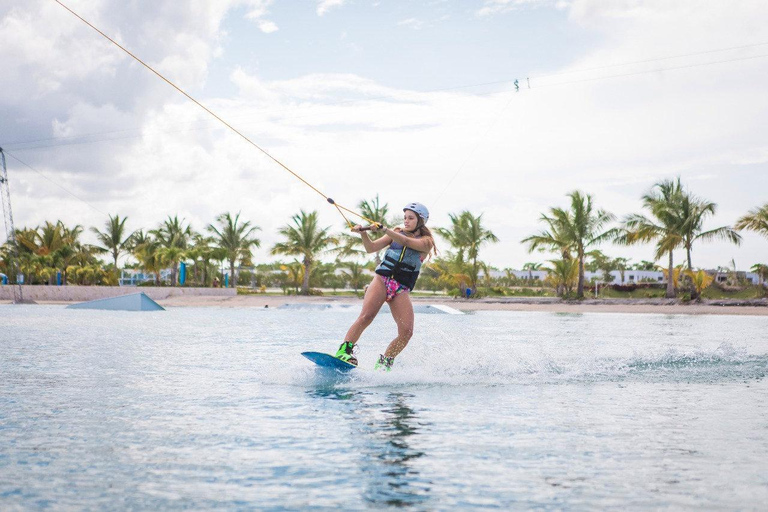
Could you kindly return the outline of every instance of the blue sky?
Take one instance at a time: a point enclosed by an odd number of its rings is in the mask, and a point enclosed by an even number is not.
[[[501,16],[478,16],[476,3],[471,9],[472,2],[354,2],[319,17],[311,2],[284,2],[271,5],[268,17],[279,29],[265,34],[246,18],[247,8],[233,9],[223,21],[222,28],[228,35],[222,43],[223,55],[212,62],[206,94],[232,93],[231,85],[225,79],[233,69],[239,67],[266,80],[284,80],[305,74],[322,73],[350,73],[365,77],[385,86],[420,91],[514,79],[531,72],[549,72],[569,63],[594,41],[595,35],[567,23],[568,12],[543,6],[517,10]]]
[[[690,191],[720,205],[708,228],[728,224],[768,200],[768,94],[767,4],[763,1],[570,0],[354,1],[189,0],[176,2],[97,0],[69,0],[69,5],[200,100],[331,197],[350,207],[377,194],[393,208],[414,200],[428,203],[434,225],[446,225],[449,214],[466,209],[478,213],[502,241],[483,249],[482,257],[500,268],[549,259],[551,254],[529,254],[519,241],[542,228],[537,218],[551,206],[565,206],[567,193],[578,188],[593,195],[596,204],[620,217],[641,211],[641,196],[660,180],[679,176]],[[34,169],[8,158],[15,218],[20,227],[57,219],[87,227],[103,225],[106,213],[128,215],[130,228],[152,228],[169,215],[179,215],[201,231],[223,211],[238,212],[262,228],[257,261],[272,260],[267,251],[278,239],[277,231],[301,208],[319,211],[324,224],[342,230],[341,217],[317,195],[50,0],[0,3],[0,117],[0,145]],[[768,240],[747,233],[741,248],[723,243],[702,244],[694,248],[694,266],[714,267],[735,261],[742,268],[767,260]],[[608,245],[606,254],[650,260],[652,246],[624,248]],[[520,78],[519,94],[509,81]]]

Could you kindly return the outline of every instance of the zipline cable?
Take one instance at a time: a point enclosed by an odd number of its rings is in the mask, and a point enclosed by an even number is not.
[[[109,41],[142,65],[212,116],[280,166],[321,196],[329,203],[335,206],[350,227],[354,226],[344,214],[342,210],[358,217],[372,224],[377,222],[337,203],[284,164],[264,149],[201,103],[142,60],[64,4],[59,0],[53,0]]]
[[[754,56],[723,60],[719,61],[678,66],[612,75],[608,76],[573,80],[551,84],[538,85],[531,88],[531,90],[577,83],[624,77],[648,73],[654,73],[663,71],[683,69],[739,61],[768,57],[768,53]],[[510,98],[505,105],[494,118],[485,131],[483,136],[479,138],[477,142],[465,159],[435,199],[433,204],[440,200],[451,184],[468,163],[471,157],[477,150],[484,138],[498,121],[502,114],[507,108],[518,91],[510,93]]]
[[[116,134],[141,130],[138,128],[103,132],[21,141],[4,141],[4,147],[10,147],[16,150],[23,150],[93,143],[97,142],[129,139],[142,137],[140,135],[121,137],[101,138],[90,140],[48,144],[44,144],[29,146],[31,144],[63,141],[100,135]],[[534,75],[527,78],[537,81],[543,79],[552,77],[653,62],[709,54],[768,45],[768,41],[745,45],[735,46],[690,53],[606,65],[589,68],[576,69],[544,75]],[[457,90],[512,83],[517,79],[505,79],[495,81],[446,87],[428,90],[412,91],[416,94],[424,94]],[[548,84],[536,85],[532,88],[550,87],[557,85],[565,85],[582,81],[599,80],[645,73],[650,73],[667,70],[681,69],[678,67],[668,67],[626,74],[614,75]],[[335,106],[361,102],[368,102],[383,99],[393,98],[397,96],[391,94],[356,99],[328,102],[312,105],[313,108],[328,106]],[[690,67],[699,66],[759,58],[766,55],[760,55],[736,58],[728,60],[702,63],[690,65]],[[277,113],[303,107],[294,107],[269,110],[262,113]],[[185,124],[193,125],[199,121],[193,121]],[[190,126],[189,130],[195,130],[199,129]],[[485,95],[489,93],[481,93],[476,96]],[[28,147],[18,147],[26,144]],[[168,126],[179,126],[176,124]],[[176,131],[172,130],[165,133]]]
[[[534,88],[538,89],[563,85],[581,83],[609,79],[652,73],[675,70],[686,69],[698,67],[750,60],[768,57],[767,53],[758,55],[700,63],[676,66],[643,71],[631,72],[606,76],[572,80],[563,82],[558,82],[550,84],[537,85]]]
[[[661,57],[621,63],[617,63],[587,68],[576,69],[542,75],[538,75],[526,76],[532,80],[539,80],[552,77],[600,70],[604,69],[634,65],[654,62],[709,54],[768,45],[768,42],[762,42],[745,45],[735,46],[677,55]],[[458,86],[450,88],[440,89],[441,90],[446,90],[470,87],[478,87],[492,85],[497,85],[507,83],[512,83],[519,78],[514,79],[509,79],[464,86]],[[748,56],[750,57],[737,58],[733,60],[745,60],[756,57]],[[708,63],[700,63],[699,65],[715,64],[720,63],[720,61]],[[675,67],[664,68],[665,69],[679,69]],[[577,82],[557,82],[565,84]]]

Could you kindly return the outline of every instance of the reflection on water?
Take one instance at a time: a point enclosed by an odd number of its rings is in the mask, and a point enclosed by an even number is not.
[[[363,455],[363,470],[368,476],[366,489],[363,494],[364,499],[371,504],[404,507],[423,505],[428,502],[431,482],[420,475],[416,461],[426,454],[412,446],[423,425],[418,422],[417,414],[406,402],[413,396],[403,393],[391,393],[385,396],[387,402],[371,406],[372,412],[366,420],[362,431],[367,440],[366,451]]]
[[[381,396],[361,391],[335,388],[319,388],[308,393],[313,397],[341,401],[344,407],[342,412],[355,428],[349,432],[350,439],[347,449],[357,451],[359,458],[360,482],[365,486],[361,491],[363,499],[372,506],[402,507],[422,506],[429,502],[431,482],[420,474],[416,462],[427,454],[413,446],[416,438],[428,424],[420,422],[416,412],[407,402],[414,397],[406,393],[394,392]]]

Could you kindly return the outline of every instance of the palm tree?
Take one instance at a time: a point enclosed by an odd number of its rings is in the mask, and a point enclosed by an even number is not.
[[[112,256],[116,272],[118,269],[118,259],[120,254],[127,250],[134,234],[132,233],[126,236],[125,224],[127,217],[121,218],[116,214],[115,216],[109,215],[109,219],[105,224],[106,229],[103,233],[93,226],[91,230],[96,236],[101,245],[96,247],[97,251],[105,253],[110,252]]]
[[[192,242],[186,253],[186,257],[192,260],[193,268],[193,282],[199,286],[208,286],[208,277],[211,257],[213,238],[204,236],[198,233],[193,233]],[[200,280],[199,275],[202,269],[202,281]]]
[[[613,263],[610,257],[604,254],[601,250],[596,249],[586,253],[585,257],[590,259],[585,261],[584,267],[586,271],[594,272],[603,271],[603,282],[612,282],[612,276],[610,273],[613,269]]]
[[[23,264],[26,282],[33,282],[35,277],[39,277],[53,285],[57,271],[61,270],[66,284],[67,268],[74,261],[81,265],[91,265],[95,263],[93,255],[94,248],[80,243],[79,238],[83,228],[78,224],[72,228],[67,228],[61,220],[54,223],[46,221],[43,226],[33,229],[27,229],[17,230],[16,236],[18,243],[20,260]]]
[[[169,249],[174,248],[179,250],[167,251],[164,257],[168,263],[172,264],[171,285],[176,287],[178,272],[178,266],[184,252],[188,247],[189,240],[192,236],[192,231],[189,225],[184,226],[184,219],[179,220],[177,216],[172,217],[168,217],[159,228],[149,232],[156,237],[156,239],[164,249]]]
[[[136,258],[142,270],[155,275],[155,284],[160,286],[160,273],[166,263],[162,251],[163,247],[159,241],[149,235],[145,235],[142,231],[137,231],[134,235],[131,243],[133,248],[132,253]]]
[[[225,282],[224,274],[223,269],[223,265],[227,258],[227,254],[226,249],[219,247],[212,247],[209,254],[212,261],[217,262],[215,265],[217,275],[221,274],[221,286],[224,286]]]
[[[139,246],[147,242],[151,239],[151,233],[145,233],[143,229],[139,229],[134,231],[126,244],[126,248],[129,252],[134,253]]]
[[[364,284],[364,283],[368,278],[365,273],[365,265],[358,262],[340,262],[339,265],[347,270],[341,272],[344,276],[356,293]]]
[[[684,266],[685,265],[681,264],[676,266],[672,269],[671,277],[672,276],[671,280],[673,284],[673,289],[678,289],[681,276],[685,275],[684,270]],[[664,268],[666,269],[662,269],[663,274],[665,279],[670,280],[670,276],[669,269]]]
[[[368,255],[362,246],[362,239],[357,235],[351,235],[347,233],[342,233],[339,237],[339,247],[335,251],[339,257],[343,258],[354,257],[363,257]],[[371,201],[363,200],[358,204],[358,208],[364,217],[382,224],[387,224],[386,218],[389,213],[389,207],[387,203],[381,204],[378,194]],[[380,232],[369,232],[369,236],[373,241],[384,235]],[[381,263],[380,251],[373,255],[377,266]]]
[[[517,278],[514,272],[516,272],[511,268],[507,267],[503,269],[504,275],[503,282],[505,286],[509,287],[513,286]]]
[[[696,294],[696,300],[699,301],[702,293],[704,289],[711,285],[714,280],[714,276],[713,276],[701,269],[695,272],[689,269],[684,272],[690,278],[695,290]]]
[[[646,271],[653,271],[657,269],[657,266],[655,262],[644,260],[642,260],[638,263],[633,264],[630,268],[631,270]]]
[[[49,255],[60,249],[64,244],[62,228],[63,228],[63,224],[60,220],[54,224],[50,222],[46,221],[44,225],[40,227],[37,234],[38,246],[38,254],[43,255]]]
[[[734,227],[737,230],[741,230],[745,229],[754,231],[768,238],[768,203],[767,203],[761,207],[750,210],[749,213],[738,219]]]
[[[543,267],[543,263],[530,262],[526,262],[522,267],[522,271],[528,271],[528,277],[530,283],[533,279],[532,271],[538,271]]]
[[[389,206],[387,203],[381,204],[378,194],[371,201],[363,200],[358,204],[358,208],[363,216],[375,222],[382,223],[386,223],[386,218],[389,214]],[[383,233],[371,233],[372,240],[384,235]]]
[[[594,210],[591,195],[575,191],[567,195],[571,200],[570,210],[559,208],[551,208],[549,215],[543,213],[540,219],[548,225],[549,229],[527,238],[521,241],[529,244],[529,253],[542,247],[560,251],[565,259],[569,259],[571,252],[575,252],[579,264],[577,294],[578,298],[584,298],[584,267],[586,251],[590,246],[599,244],[606,240],[616,236],[616,230],[610,230],[604,231],[605,226],[615,218],[612,214],[602,210]]]
[[[336,269],[336,265],[332,263],[325,263],[315,260],[310,269],[310,281],[317,284],[318,287],[331,287],[334,291],[343,286],[344,282],[343,278],[338,277],[335,273]]]
[[[286,285],[289,284],[295,288],[297,294],[303,278],[306,274],[304,267],[300,262],[295,260],[288,264],[282,264],[279,269],[285,272],[286,280]],[[284,293],[288,293],[286,291],[287,286],[284,289]]]
[[[620,272],[621,283],[624,283],[625,273],[630,267],[629,263],[631,259],[620,257],[618,257],[612,260],[612,265]]]
[[[435,273],[437,284],[441,287],[448,290],[457,289],[463,297],[470,282],[470,277],[466,273],[466,265],[460,258],[458,254],[454,255],[449,253],[449,258],[439,257],[432,260],[426,265],[425,272]]]
[[[682,223],[683,241],[683,245],[686,250],[688,269],[693,270],[691,257],[692,247],[693,243],[698,240],[707,241],[716,240],[722,240],[729,241],[737,245],[741,243],[742,237],[733,229],[728,226],[724,226],[714,229],[706,231],[702,231],[703,221],[709,216],[715,214],[717,206],[715,203],[706,201],[698,198],[689,193],[683,192],[680,204],[680,215]]]
[[[251,226],[250,220],[239,224],[240,211],[233,219],[230,213],[223,213],[217,217],[217,222],[220,224],[221,230],[211,224],[206,228],[218,237],[216,241],[217,245],[226,251],[232,278],[232,286],[237,287],[237,276],[235,273],[235,264],[238,259],[251,256],[251,247],[260,247],[260,240],[251,236],[255,233],[253,232],[260,230],[260,226]]]
[[[453,247],[457,251],[455,259],[453,261],[461,265],[465,264],[466,258],[466,238],[465,229],[462,224],[461,215],[457,216],[453,214],[448,214],[452,224],[452,229],[442,228],[436,228],[435,231]]]
[[[572,292],[574,284],[578,283],[579,266],[578,261],[574,259],[561,259],[559,260],[550,260],[551,267],[543,269],[548,272],[546,280],[555,288],[558,296],[568,295]]]
[[[170,265],[173,270],[171,277],[171,286],[176,286],[177,282],[178,270],[180,262],[186,258],[186,249],[173,245],[169,246],[162,246],[157,250],[157,254],[162,262],[166,265]]]
[[[318,213],[314,211],[308,214],[302,209],[299,214],[292,216],[292,222],[280,229],[279,234],[286,238],[286,241],[275,244],[270,253],[274,255],[302,256],[303,271],[302,294],[309,295],[309,279],[312,266],[319,254],[328,249],[329,246],[338,242],[336,237],[328,235],[329,227],[322,229],[318,226]]]
[[[678,181],[666,180],[654,185],[651,191],[642,198],[643,206],[649,210],[654,220],[648,218],[641,214],[631,214],[624,219],[622,232],[616,236],[615,242],[628,245],[636,243],[656,241],[655,261],[668,254],[667,281],[666,297],[673,299],[676,295],[674,277],[673,251],[683,246],[685,242],[684,223],[680,216],[681,206],[683,199],[683,191],[678,177]]]
[[[465,262],[465,256],[470,263],[469,270],[469,275],[472,290],[476,289],[481,264],[479,260],[479,249],[486,243],[497,243],[499,240],[496,235],[482,225],[482,214],[476,217],[468,211],[464,211],[457,215],[449,214],[451,229],[437,228],[437,232],[457,250],[457,258],[460,263]]]

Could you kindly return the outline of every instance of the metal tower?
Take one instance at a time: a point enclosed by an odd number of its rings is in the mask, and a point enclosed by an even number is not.
[[[2,198],[5,226],[7,237],[7,243],[9,251],[8,258],[8,280],[9,284],[16,282],[16,286],[12,286],[15,304],[19,304],[23,302],[22,291],[21,285],[18,281],[17,276],[17,266],[19,253],[17,244],[16,233],[13,221],[7,172],[5,155],[1,147],[0,149],[0,161],[2,165],[2,169],[0,169],[0,186]]]

